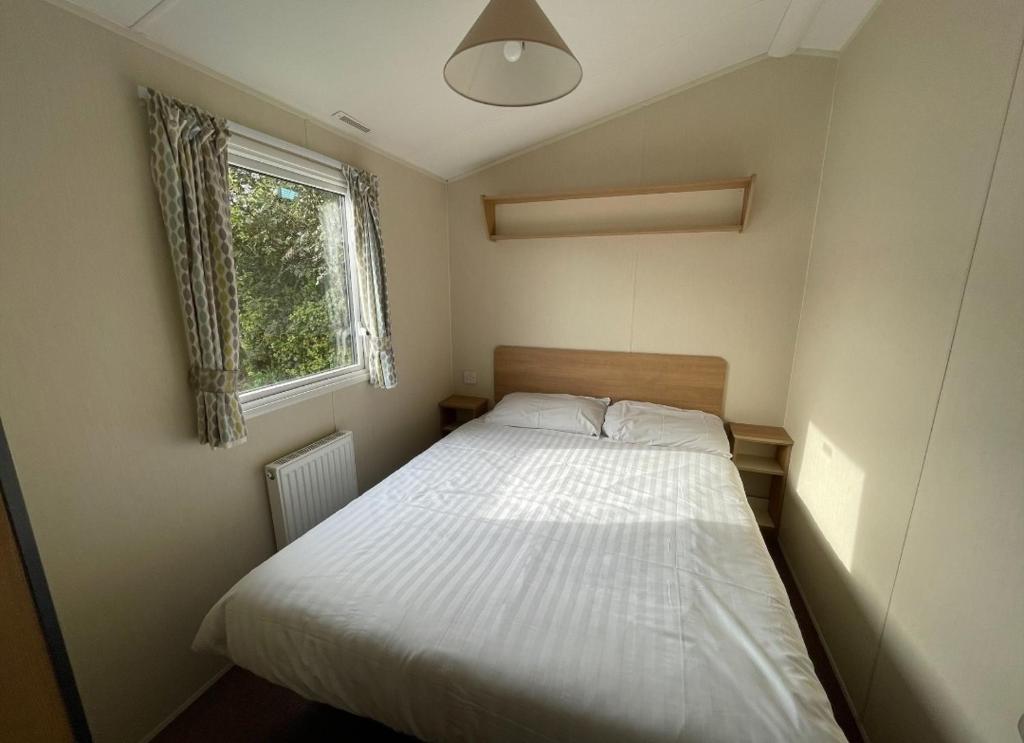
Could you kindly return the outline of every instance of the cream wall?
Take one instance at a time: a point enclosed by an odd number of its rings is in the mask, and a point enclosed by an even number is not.
[[[1020,219],[1022,163],[1019,100],[1014,109],[986,209],[986,199],[1024,32],[1024,6],[1014,0],[975,2],[905,0],[883,3],[841,56],[785,426],[797,441],[781,536],[784,549],[854,703],[874,741],[1015,740],[1024,689],[1021,475],[1022,232]]]
[[[1024,434],[1024,232],[1024,62],[1018,68],[1013,97],[972,262],[926,458],[895,585],[864,718],[876,741],[925,740],[921,731],[939,730],[930,740],[1013,741],[1017,718],[1024,713],[1024,460],[1021,449]]]
[[[0,227],[0,406],[90,722],[99,742],[138,740],[208,680],[222,665],[187,650],[199,618],[226,587],[273,550],[261,465],[337,427],[354,429],[361,485],[371,485],[434,440],[437,402],[455,384],[466,393],[490,394],[492,347],[503,343],[723,355],[730,363],[727,418],[785,424],[797,440],[782,544],[872,740],[1010,740],[1024,689],[1021,552],[1022,323],[1022,129],[1019,93],[1000,147],[1000,132],[1019,56],[1024,10],[1015,0],[884,2],[839,60],[803,57],[758,62],[448,185],[365,149],[263,99],[131,42],[38,0],[0,2],[0,170]],[[144,114],[134,95],[141,81],[257,129],[372,170],[382,177],[385,238],[401,385],[388,394],[357,386],[254,419],[247,445],[213,453],[195,443],[176,295],[148,169]],[[479,195],[711,179],[755,172],[759,177],[748,233],[492,243],[486,240]],[[462,369],[478,371],[479,385],[461,385]]]
[[[781,424],[791,365],[836,61],[818,57],[794,57],[783,60],[764,60],[449,184],[455,385],[465,393],[491,395],[493,347],[507,344],[720,355],[729,361],[726,414],[733,419]],[[720,234],[531,240],[494,243],[487,239],[479,195],[628,186],[726,178],[758,173],[749,230],[742,235]],[[476,370],[478,385],[462,385],[462,371]]]
[[[365,489],[431,443],[436,435],[436,402],[450,392],[450,321],[445,185],[344,139],[276,106],[39,0],[3,0],[0,9],[0,289],[0,408],[87,713],[97,742],[137,741],[177,708],[224,664],[189,651],[190,641],[205,611],[234,581],[272,552],[273,541],[261,465],[336,428],[354,429],[360,482]],[[249,442],[235,450],[212,452],[196,442],[179,308],[148,164],[147,128],[135,86],[143,82],[246,125],[380,174],[383,216],[400,386],[387,394],[360,385],[257,418],[250,423]]]

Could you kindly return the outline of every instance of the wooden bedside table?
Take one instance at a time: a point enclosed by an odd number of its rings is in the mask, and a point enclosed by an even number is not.
[[[452,395],[439,403],[440,423],[440,431],[442,437],[446,435],[464,423],[481,416],[487,412],[488,402],[486,398],[462,395]]]
[[[729,434],[734,463],[739,471],[769,475],[771,479],[769,498],[747,497],[763,532],[768,536],[774,537],[780,524],[789,462],[793,441],[784,428],[740,423],[729,423]],[[755,454],[739,451],[744,443],[775,447],[774,455]]]

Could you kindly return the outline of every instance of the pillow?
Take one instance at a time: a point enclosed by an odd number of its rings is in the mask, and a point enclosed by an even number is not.
[[[613,440],[646,445],[680,447],[695,451],[710,453],[731,458],[728,441],[722,420],[714,415],[700,411],[686,410],[650,403],[631,401],[620,401],[611,406],[607,411],[603,426],[605,434]]]
[[[486,417],[487,422],[516,427],[546,429],[598,437],[610,399],[575,396],[566,394],[510,393],[504,397]]]

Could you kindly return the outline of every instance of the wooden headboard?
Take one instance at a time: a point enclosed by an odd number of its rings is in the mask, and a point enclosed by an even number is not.
[[[495,403],[511,392],[563,393],[611,398],[613,402],[624,399],[651,402],[685,409],[700,410],[723,417],[727,362],[720,357],[578,350],[511,346],[497,346],[494,353],[494,387]]]

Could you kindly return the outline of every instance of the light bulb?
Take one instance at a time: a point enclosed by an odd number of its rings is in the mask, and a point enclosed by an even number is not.
[[[503,51],[503,55],[508,62],[513,63],[520,59],[524,51],[525,43],[521,41],[508,41],[504,44]]]

